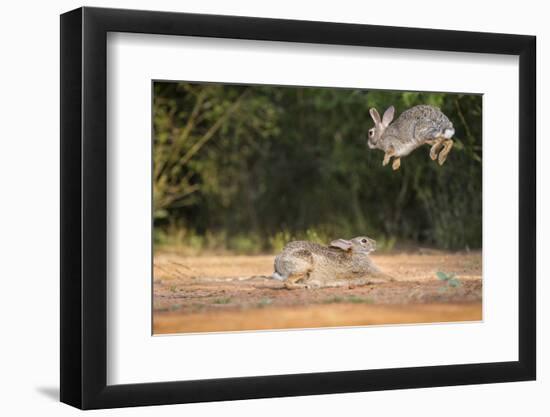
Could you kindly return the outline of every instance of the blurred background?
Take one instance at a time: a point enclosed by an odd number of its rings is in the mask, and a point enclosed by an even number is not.
[[[178,82],[155,82],[153,99],[154,135],[153,158],[154,228],[155,248],[171,247],[188,254],[213,253],[252,254],[277,252],[292,239],[304,239],[326,243],[335,238],[367,235],[377,240],[381,250],[402,249],[421,246],[449,250],[480,249],[482,241],[482,95],[377,91],[353,89],[205,84]],[[374,125],[367,110],[375,106],[381,114],[390,105],[396,106],[396,119],[405,109],[418,104],[429,104],[439,107],[453,122],[456,130],[454,147],[444,165],[440,166],[429,158],[429,146],[421,147],[403,159],[398,172],[382,165],[383,151],[368,149],[366,142],[368,129]]]

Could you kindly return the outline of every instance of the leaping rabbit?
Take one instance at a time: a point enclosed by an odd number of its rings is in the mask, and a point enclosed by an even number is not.
[[[393,156],[392,168],[395,170],[399,169],[401,162],[400,158],[406,156],[422,145],[427,144],[431,145],[430,156],[432,160],[438,160],[440,166],[444,163],[453,145],[452,137],[455,132],[452,122],[438,108],[428,105],[417,105],[405,111],[392,123],[395,109],[392,105],[385,111],[382,119],[375,108],[370,108],[370,115],[376,125],[368,131],[368,146],[372,149],[379,149],[385,151],[383,166],[387,165]]]

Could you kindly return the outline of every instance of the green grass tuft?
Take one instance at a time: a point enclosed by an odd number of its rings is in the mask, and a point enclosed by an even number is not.
[[[269,298],[263,298],[258,302],[257,307],[262,308],[266,307],[272,304],[273,302],[273,300]]]
[[[231,297],[221,297],[223,298],[218,298],[213,300],[212,303],[215,304],[223,305],[228,304],[231,302]]]
[[[355,295],[345,296],[347,297],[338,296],[328,297],[321,302],[324,304],[343,303],[362,304],[374,304],[374,299],[367,297],[363,297]]]
[[[440,271],[439,270],[436,274],[437,278],[442,281],[446,283],[448,287],[455,288],[460,287],[462,284],[458,277],[454,274],[448,274],[444,272]]]

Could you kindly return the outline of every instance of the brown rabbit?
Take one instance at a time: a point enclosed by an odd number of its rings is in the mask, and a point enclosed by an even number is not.
[[[369,255],[376,247],[376,242],[368,237],[361,236],[349,240],[339,239],[331,242],[328,247],[316,243],[305,241],[294,241],[287,244],[281,253],[275,258],[273,278],[284,281],[287,288],[313,288],[358,285],[368,284],[373,277],[391,280],[392,278],[382,273],[374,264]]]

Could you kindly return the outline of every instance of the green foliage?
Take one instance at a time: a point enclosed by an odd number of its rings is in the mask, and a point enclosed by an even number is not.
[[[276,234],[268,239],[269,245],[273,252],[280,252],[287,243],[293,240],[292,237],[291,233],[285,230],[283,231],[276,232]]]
[[[272,304],[273,303],[273,299],[269,298],[261,298],[257,304],[258,309],[259,308],[263,308],[268,306]]]
[[[213,304],[224,305],[231,303],[231,298],[229,297],[221,297],[223,298],[218,298],[213,300],[212,302]]]
[[[446,283],[448,287],[455,288],[456,288],[462,285],[460,281],[456,276],[455,274],[447,274],[443,272],[439,271],[435,273],[437,274],[435,275],[439,278],[438,279]]]
[[[305,239],[325,243],[335,238],[367,235],[377,239],[379,248],[390,249],[404,240],[446,249],[481,248],[481,99],[480,95],[375,91],[353,89],[301,88],[158,82],[154,86],[154,116],[153,181],[155,240],[158,244],[184,247],[192,252],[225,250],[248,254],[279,250],[291,239]],[[368,113],[369,107],[376,107],[380,112],[393,103],[398,115],[411,106],[424,103],[440,107],[456,126],[455,145],[445,165],[441,167],[429,159],[427,147],[419,149],[403,159],[401,169],[395,172],[381,165],[383,153],[366,147],[366,133],[373,124]]]
[[[362,297],[353,294],[345,297],[341,296],[333,296],[326,298],[321,302],[324,304],[348,303],[355,304],[373,304],[374,300],[369,297]]]
[[[227,247],[230,251],[241,254],[253,255],[261,252],[263,246],[261,241],[258,236],[254,235],[244,235],[239,234],[228,239]]]
[[[374,302],[375,301],[371,298],[367,297],[362,297],[355,295],[350,295],[344,300],[347,302],[355,304],[373,304]]]

